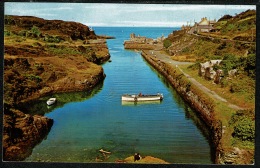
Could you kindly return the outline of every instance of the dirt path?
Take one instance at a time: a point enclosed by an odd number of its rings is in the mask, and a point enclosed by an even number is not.
[[[195,79],[193,78],[182,70],[178,65],[181,65],[194,64],[190,62],[181,62],[172,60],[168,55],[164,54],[163,54],[159,51],[157,51],[149,50],[148,53],[153,56],[159,59],[160,61],[171,64],[173,66],[177,67],[191,82],[199,88],[206,94],[207,94],[212,97],[223,102],[228,103],[228,106],[236,110],[239,110],[244,109],[236,105],[230,103],[224,98],[220,96],[216,93],[203,85]]]

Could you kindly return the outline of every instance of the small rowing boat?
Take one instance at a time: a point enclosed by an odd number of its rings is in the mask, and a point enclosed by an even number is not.
[[[159,93],[151,95],[144,95],[140,93],[141,94],[128,94],[122,95],[122,101],[136,102],[147,101],[155,101],[162,100],[163,98],[163,94],[161,93]]]
[[[48,99],[46,103],[47,103],[48,107],[49,106],[55,103],[56,102],[56,98],[51,98],[49,99]]]

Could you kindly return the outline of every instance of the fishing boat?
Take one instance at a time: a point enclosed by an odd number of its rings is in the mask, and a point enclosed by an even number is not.
[[[51,98],[49,99],[48,99],[46,103],[47,103],[48,107],[49,106],[55,103],[56,102],[56,98]]]
[[[122,101],[136,102],[149,101],[155,101],[162,100],[163,98],[163,94],[161,93],[154,94],[150,95],[146,95],[139,93],[141,94],[128,94],[122,95]]]

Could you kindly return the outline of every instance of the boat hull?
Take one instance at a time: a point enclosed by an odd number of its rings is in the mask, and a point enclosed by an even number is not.
[[[55,102],[56,104],[56,98],[51,98],[46,102],[48,106],[53,105]]]
[[[150,101],[159,101],[163,99],[163,95],[162,94],[150,95],[136,95],[134,94],[132,95],[127,94],[122,96],[122,101],[135,102]]]

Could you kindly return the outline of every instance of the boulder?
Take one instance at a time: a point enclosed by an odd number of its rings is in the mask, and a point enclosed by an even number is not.
[[[20,111],[16,109],[12,109],[9,105],[5,104],[4,114],[3,133],[3,161],[22,161],[32,153],[32,148],[42,141],[48,134],[53,124],[53,120],[43,116],[38,115],[32,116],[28,114],[25,114]]]

